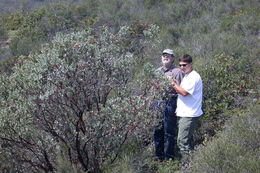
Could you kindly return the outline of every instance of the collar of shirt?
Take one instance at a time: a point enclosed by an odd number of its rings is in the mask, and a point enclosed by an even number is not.
[[[162,69],[164,73],[165,73],[175,68],[174,64],[173,66],[172,64],[169,68],[165,68],[163,65]]]

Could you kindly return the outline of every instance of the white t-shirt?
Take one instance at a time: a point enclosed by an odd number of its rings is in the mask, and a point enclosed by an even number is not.
[[[202,81],[200,76],[197,72],[193,70],[189,74],[185,74],[185,75],[180,85],[181,89],[182,88],[190,94],[186,96],[183,96],[179,94],[178,95],[177,104],[176,115],[180,117],[198,117],[202,115],[203,113],[201,107],[202,109],[202,96],[203,86]]]

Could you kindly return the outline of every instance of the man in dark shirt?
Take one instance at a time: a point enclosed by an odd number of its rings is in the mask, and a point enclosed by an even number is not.
[[[171,85],[171,81],[174,79],[178,81],[179,81],[180,84],[183,77],[183,76],[179,68],[176,68],[173,64],[175,56],[174,55],[173,50],[169,49],[165,49],[162,54],[161,59],[163,65],[157,69],[157,71],[161,71],[163,73],[164,77],[169,79],[169,87],[166,88],[166,94],[164,98],[158,103],[164,103],[164,110],[162,111],[164,119],[155,129],[154,134],[155,151],[155,155],[156,159],[162,160],[167,159],[165,160],[173,159],[174,157],[174,140],[176,132],[177,126],[176,124],[177,120],[175,113],[177,100],[177,94],[176,92]]]

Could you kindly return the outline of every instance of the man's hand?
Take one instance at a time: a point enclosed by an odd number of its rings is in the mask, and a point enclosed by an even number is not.
[[[172,84],[173,88],[175,89],[177,93],[183,96],[186,96],[190,94],[187,92],[187,91],[180,87],[179,82],[177,80],[173,79]]]
[[[179,82],[175,79],[173,79],[172,84],[172,85],[175,89],[175,86],[179,86]]]

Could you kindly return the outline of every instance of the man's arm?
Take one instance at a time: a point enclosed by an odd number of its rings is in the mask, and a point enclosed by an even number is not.
[[[175,89],[177,93],[183,95],[181,96],[186,96],[190,94],[187,92],[187,91],[180,87],[180,86],[177,80],[173,79],[172,85],[174,89]]]

